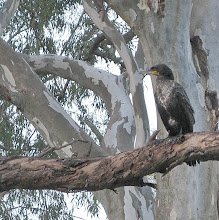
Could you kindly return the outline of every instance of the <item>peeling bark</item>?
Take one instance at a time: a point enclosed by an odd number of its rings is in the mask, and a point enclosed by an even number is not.
[[[202,41],[199,36],[195,36],[193,37],[192,37],[190,41],[191,41],[192,50],[193,54],[193,61],[196,68],[197,72],[202,79],[203,77],[206,82],[209,78],[208,64],[207,61],[208,57],[208,53],[203,49],[202,45]]]
[[[218,127],[219,111],[218,99],[217,95],[217,91],[212,91],[208,90],[206,91],[205,92],[205,98],[206,106],[210,113],[211,131],[216,131]]]
[[[197,133],[189,134],[172,139],[157,140],[144,147],[103,158],[60,159],[52,159],[32,158],[22,157],[0,158],[0,192],[6,191],[12,189],[49,189],[70,192],[74,190],[84,190],[93,191],[105,189],[112,189],[123,186],[144,186],[148,184],[143,181],[143,176],[156,172],[166,173],[178,165],[187,162],[194,160],[204,161],[211,160],[219,160],[219,132],[203,132]]]

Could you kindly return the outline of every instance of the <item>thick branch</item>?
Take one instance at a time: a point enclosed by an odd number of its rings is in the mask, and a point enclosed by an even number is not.
[[[113,103],[111,103],[111,96],[117,87],[120,91],[120,89],[117,85],[118,77],[107,72],[93,67],[84,61],[76,60],[63,56],[59,56],[50,54],[48,55],[39,55],[35,56],[35,55],[30,56],[26,55],[22,55],[31,67],[38,75],[42,75],[51,74],[59,76],[66,79],[75,81],[82,86],[90,89],[103,98],[104,102],[106,103],[107,109],[111,112]],[[117,95],[120,92],[116,91]]]
[[[59,156],[64,157],[71,156],[76,153],[83,155],[90,151],[90,145],[92,142],[92,150],[91,155],[107,156],[106,152],[96,145],[93,141],[64,110],[51,95],[35,73],[25,61],[2,40],[0,40],[0,52],[3,56],[0,56],[0,79],[0,95],[5,99],[16,105],[21,110],[25,116],[41,134],[44,139],[46,140],[50,147],[58,147],[66,144],[74,140],[84,140],[90,143],[84,143],[84,148],[80,143],[80,148],[78,148],[77,143],[59,151]],[[7,56],[3,55],[7,54]]]
[[[25,157],[5,158],[0,158],[0,192],[6,191],[10,189],[50,189],[70,192],[73,190],[85,190],[94,191],[108,188],[111,189],[122,186],[131,186],[129,185],[141,186],[146,185],[143,181],[143,176],[156,172],[165,172],[169,171],[179,164],[193,160],[205,161],[210,160],[219,160],[219,132],[203,132],[190,134],[173,139],[167,139],[154,142],[145,147],[121,153],[110,157],[100,158],[63,159],[62,160],[54,159],[30,158]]]
[[[89,0],[84,0],[83,3],[85,10],[99,29],[103,32],[107,39],[108,39],[113,43],[121,57],[123,59],[127,69],[128,74],[132,74],[137,71],[138,68],[133,56],[120,32],[113,26],[105,15],[104,22],[101,18],[98,13],[93,6],[91,1]]]

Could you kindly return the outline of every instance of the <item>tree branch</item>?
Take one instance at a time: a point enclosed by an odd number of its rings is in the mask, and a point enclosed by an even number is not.
[[[120,151],[124,151],[127,146],[127,142],[129,145],[129,149],[133,148],[133,145],[135,133],[135,124],[133,114],[133,107],[130,101],[126,86],[127,78],[126,74],[124,74],[117,76],[103,70],[97,69],[83,61],[75,60],[65,57],[53,55],[44,55],[34,56],[22,55],[23,57],[37,74],[40,75],[52,74],[71,80],[75,81],[84,87],[91,89],[93,92],[101,97],[106,105],[108,111],[110,115],[110,120],[108,124],[109,128],[104,137],[104,142],[107,149],[112,148],[110,149],[116,150],[114,146],[118,146],[121,147]],[[126,128],[131,128],[131,135],[129,129]],[[111,142],[113,138],[114,142]]]
[[[11,98],[10,95],[11,97],[9,90],[4,86],[0,84],[0,96],[1,96],[7,101],[11,102]]]
[[[19,5],[20,1],[21,0],[7,0],[7,1],[4,5],[0,12],[0,36],[1,36],[5,28],[8,24],[15,13]]]
[[[136,61],[128,47],[123,37],[119,31],[113,26],[105,14],[104,21],[100,16],[95,8],[94,8],[91,0],[83,0],[83,5],[85,10],[93,21],[97,26],[103,32],[107,39],[109,39],[114,45],[124,62],[127,72],[129,75],[130,85],[130,89],[132,96],[134,110],[136,127],[140,129],[136,129],[136,146],[139,147],[146,144],[147,137],[149,133],[149,124],[147,114],[144,97],[142,75],[140,74],[140,70],[136,62]]]
[[[63,145],[59,147],[55,147],[53,148],[49,147],[42,152],[38,155],[39,158],[42,157],[47,154],[53,151],[56,151],[71,145],[72,144],[78,141],[79,141],[83,142],[88,143],[88,141],[79,140],[75,140],[73,141],[72,141],[69,143]],[[74,155],[75,154],[71,155],[74,156]]]
[[[97,53],[101,52],[98,50],[98,48],[101,42],[103,42],[103,44],[107,45],[111,45],[115,46],[114,45],[110,40],[105,38],[104,34],[102,33],[103,34],[98,34],[96,38],[94,38],[93,43],[90,48],[89,52],[87,53],[89,54],[87,58],[84,59],[84,61],[89,61],[91,58],[93,54],[95,54],[99,56],[101,56],[101,55]],[[130,29],[128,32],[123,35],[123,37],[126,43],[130,42],[133,38],[135,36],[136,36],[132,30]],[[120,57],[119,60],[121,60]],[[118,60],[115,61],[118,62]]]
[[[49,189],[70,192],[74,190],[84,190],[93,191],[105,189],[113,189],[122,186],[143,186],[149,184],[143,182],[143,176],[156,172],[166,173],[178,165],[187,162],[197,160],[201,161],[214,160],[219,160],[219,132],[201,132],[184,135],[174,138],[169,138],[162,140],[157,140],[144,147],[114,155],[115,156],[96,158],[66,159],[52,159],[34,158],[22,157],[0,158],[0,192],[6,191],[12,189]]]
[[[100,143],[102,142],[103,138],[103,137],[97,128],[90,119],[86,117],[84,120],[84,121],[86,124],[92,131],[96,136]]]
[[[59,147],[72,141],[73,139],[78,140],[84,140],[90,143],[85,143],[83,148],[80,142],[80,148],[78,148],[76,143],[70,147],[62,149],[58,151],[60,157],[71,157],[73,153],[77,152],[79,156],[89,152],[91,142],[93,142],[91,155],[107,156],[107,154],[103,149],[96,145],[93,141],[71,117],[67,114],[42,83],[36,74],[22,57],[11,48],[0,38],[0,52],[3,54],[0,57],[0,79],[0,93],[4,98],[17,106],[24,114],[24,115],[40,133],[44,139],[48,143],[50,147]],[[49,113],[49,117],[45,116]],[[3,56],[6,54],[7,52],[7,56]]]

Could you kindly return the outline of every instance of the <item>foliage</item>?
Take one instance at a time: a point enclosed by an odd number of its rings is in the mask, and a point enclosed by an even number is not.
[[[1,156],[13,156],[17,155],[28,156],[37,156],[46,146],[46,144],[40,136],[29,122],[17,109],[17,108],[7,103],[0,101],[0,116],[1,114],[0,123],[0,150]]]
[[[54,191],[50,191],[24,190],[13,190],[8,194],[6,195],[1,203],[0,207],[1,219],[30,219],[30,215],[32,219],[73,219],[73,209],[74,211],[73,204],[71,209],[67,206],[64,198],[64,194],[59,192]]]
[[[100,209],[99,203],[93,194],[88,192],[83,192],[81,193],[76,193],[73,198],[71,202],[75,204],[75,208],[82,207],[80,206],[85,206],[88,212],[91,213],[92,218],[93,217],[97,216],[98,218],[99,211],[99,207]]]

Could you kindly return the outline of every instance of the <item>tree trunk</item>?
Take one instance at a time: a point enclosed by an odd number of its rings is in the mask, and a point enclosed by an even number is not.
[[[206,105],[206,91],[211,90],[218,92],[218,62],[215,60],[218,56],[219,51],[214,49],[218,47],[218,43],[215,39],[218,34],[218,27],[219,22],[217,10],[219,2],[215,0],[205,1],[197,1],[181,0],[160,1],[156,5],[154,1],[141,1],[136,5],[131,1],[125,5],[125,0],[118,3],[114,0],[108,0],[108,2],[133,29],[140,39],[148,66],[154,65],[160,63],[165,63],[169,65],[174,72],[176,80],[182,84],[187,92],[195,112],[195,117],[196,123],[194,127],[195,131],[209,130],[216,124],[218,120],[214,112],[217,112],[218,106],[210,111]],[[157,200],[156,219],[217,219],[217,193],[218,189],[217,180],[217,168],[218,166],[216,162],[205,162],[194,168],[191,168],[185,165],[176,168],[169,174],[163,178],[158,177],[158,185]],[[206,69],[209,73],[209,78],[205,75]],[[215,123],[208,119],[214,119]],[[216,101],[218,96],[216,95]]]
[[[158,176],[157,204],[156,215],[156,219],[198,219],[202,220],[209,219],[218,219],[218,215],[217,204],[218,200],[217,196],[218,192],[218,162],[209,161],[201,164],[193,168],[183,165],[176,168],[164,177]],[[212,36],[212,31],[216,37],[219,33],[214,30],[213,24],[218,24],[218,15],[216,11],[216,6],[219,3],[215,1],[202,2],[198,1],[194,1],[190,20],[191,26],[188,24],[187,28],[190,28],[190,34],[192,50],[192,57],[190,53],[191,49],[185,52],[189,54],[189,61],[192,65],[193,61],[196,69],[196,80],[192,79],[190,75],[179,75],[179,82],[184,85],[192,103],[195,113],[196,124],[195,125],[195,131],[212,130],[215,126],[214,110],[217,112],[218,106],[215,109],[209,109],[207,105],[208,102],[206,92],[213,89],[214,92],[218,87],[218,72],[214,71],[219,68],[217,63],[214,58],[219,56],[218,50],[215,50],[215,43]],[[207,12],[211,11],[211,17]],[[210,106],[215,106],[211,102]],[[210,54],[206,54],[208,50]],[[195,87],[197,91],[193,91]],[[189,46],[184,48],[189,48]]]

